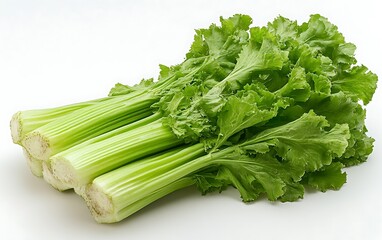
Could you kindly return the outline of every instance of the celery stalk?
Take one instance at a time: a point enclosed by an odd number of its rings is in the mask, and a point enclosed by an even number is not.
[[[112,97],[104,98],[95,100],[77,103],[58,107],[54,108],[40,109],[21,111],[14,114],[11,120],[10,125],[12,139],[15,144],[20,144],[26,134],[56,119],[72,112],[95,104],[106,100]]]
[[[38,128],[26,135],[22,143],[27,149],[33,157],[44,160],[48,159],[55,154],[82,142],[143,118],[152,114],[150,107],[154,102],[155,97],[148,94],[145,95],[143,91],[137,91],[130,94],[114,97],[108,100],[68,114],[64,116]]]
[[[180,181],[185,176],[210,164],[212,159],[210,155],[205,155],[204,145],[199,143],[189,147],[184,147],[169,151],[160,155],[143,159],[97,177],[86,189],[86,200],[92,213],[97,221],[102,222],[108,222],[119,221],[135,212],[144,206],[150,203],[151,195],[152,194],[167,186],[176,185],[178,180]],[[167,192],[171,192],[179,188],[170,187],[166,190],[162,190],[162,193]],[[157,194],[153,201],[160,197]],[[192,184],[187,180],[187,186]]]
[[[178,139],[169,128],[163,126],[160,119],[151,123],[106,139],[83,147],[79,149],[69,150],[56,155],[51,158],[52,168],[54,173],[57,178],[73,187],[77,187],[88,183],[98,176],[142,157],[148,156],[176,146],[184,142]]]
[[[149,158],[138,161],[102,175],[94,179],[92,183],[86,188],[86,201],[96,221],[104,223],[109,223],[119,221],[127,217],[155,200],[184,186],[185,187],[193,184],[196,181],[187,176],[193,173],[201,170],[214,164],[219,164],[219,160],[236,149],[234,148],[228,148],[212,154],[205,154],[204,148],[202,144],[197,144],[192,146],[183,148],[176,153]]]
[[[76,151],[81,149],[88,145],[96,143],[107,139],[129,131],[148,124],[153,122],[161,118],[161,114],[159,113],[155,113],[152,115],[144,118],[134,122],[118,128],[100,135],[98,136],[85,141],[70,148],[59,153],[54,156],[56,158],[67,153]]]
[[[187,187],[195,184],[194,178],[190,177],[184,177],[169,184],[153,192],[144,198],[141,199],[118,211],[108,212],[109,208],[104,206],[110,206],[109,198],[107,196],[97,195],[100,193],[96,191],[93,192],[91,191],[87,193],[90,194],[90,198],[86,197],[85,200],[89,208],[91,213],[95,220],[99,223],[112,223],[120,221],[124,219],[157,200],[163,197],[168,195],[173,192]],[[102,205],[98,205],[101,201]]]

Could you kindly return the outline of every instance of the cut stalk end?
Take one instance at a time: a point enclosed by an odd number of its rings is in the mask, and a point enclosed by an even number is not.
[[[30,170],[34,176],[35,175],[37,177],[42,177],[43,175],[42,164],[42,160],[37,159],[33,158],[25,148],[23,148],[23,152]]]
[[[74,192],[81,197],[86,201],[87,200],[86,197],[86,184],[85,186],[81,186],[77,187],[74,188]]]
[[[22,142],[23,145],[31,155],[32,157],[43,160],[48,160],[51,155],[51,151],[49,142],[40,134],[37,132],[30,132],[32,133],[26,135]]]
[[[55,156],[51,158],[51,168],[53,173],[56,178],[67,185],[72,187],[74,188],[82,186],[83,185],[77,184],[79,182],[79,178],[77,174],[76,175],[76,171],[71,164],[66,158],[62,157]]]
[[[11,120],[10,123],[11,136],[12,136],[13,143],[18,144],[20,144],[21,138],[21,130],[22,132],[21,125],[21,121],[20,116],[21,112],[18,112],[13,115]]]
[[[99,223],[112,223],[118,221],[115,216],[114,213],[114,209],[111,197],[106,194],[102,191],[102,188],[97,185],[93,184],[91,184],[86,188],[85,195],[85,200],[91,213],[95,220]]]
[[[64,191],[70,189],[71,187],[67,185],[55,177],[52,171],[51,165],[49,161],[42,161],[42,171],[44,180],[54,188],[59,191]]]

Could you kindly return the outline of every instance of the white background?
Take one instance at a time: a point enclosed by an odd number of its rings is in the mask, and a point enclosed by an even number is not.
[[[382,77],[382,37],[381,32],[382,12],[377,0],[350,1],[346,0],[255,0],[241,1],[237,0],[149,1],[101,1],[92,0],[44,1],[0,0],[0,232],[0,239],[214,239],[368,239],[373,240],[382,239],[382,139],[380,115],[382,89],[378,88],[372,103],[368,105],[367,125],[371,136],[376,139],[374,151],[367,163],[347,170],[348,176],[347,184],[339,191],[319,192],[308,192],[302,201],[282,204],[260,200],[252,204],[243,204],[235,190],[230,190],[221,194],[202,196],[192,188],[177,192],[155,203],[120,223],[105,225],[95,223],[81,199],[73,193],[59,193],[29,172],[20,148],[10,142],[9,121],[13,113],[20,110],[51,107],[105,96],[110,88],[117,82],[133,84],[144,78],[158,76],[158,63],[169,65],[181,62],[193,39],[193,30],[218,21],[219,16],[228,17],[238,12],[252,15],[255,25],[263,25],[280,15],[303,22],[307,20],[310,14],[319,13],[327,17],[337,25],[348,41],[357,44],[357,60]]]

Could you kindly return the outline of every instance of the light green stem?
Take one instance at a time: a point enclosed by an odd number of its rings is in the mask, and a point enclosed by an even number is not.
[[[54,173],[60,180],[69,184],[73,187],[76,187],[87,184],[95,178],[107,172],[131,162],[143,157],[171,148],[183,143],[183,140],[178,139],[169,128],[162,126],[161,121],[157,121],[135,129],[114,136],[73,151],[70,150],[52,157],[52,166]]]
[[[43,160],[47,160],[52,156],[75,145],[102,134],[136,121],[152,114],[150,107],[155,101],[156,97],[143,91],[139,91],[126,95],[118,96],[111,99],[80,110],[76,111],[49,123],[31,132],[25,136],[23,143],[32,156]]]
[[[41,109],[20,111],[14,114],[11,120],[10,125],[12,138],[14,143],[20,144],[26,134],[40,127],[61,117],[77,110],[82,109],[107,100],[112,98],[110,97],[106,98],[103,98],[90,101],[77,103],[69,105],[62,106],[54,108]]]

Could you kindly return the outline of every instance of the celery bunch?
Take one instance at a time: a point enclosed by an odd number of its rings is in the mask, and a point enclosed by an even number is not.
[[[364,162],[372,151],[374,140],[366,135],[367,131],[364,120],[366,116],[365,106],[372,100],[378,77],[362,65],[356,65],[354,54],[355,46],[347,42],[337,28],[321,15],[312,15],[308,21],[300,25],[296,22],[279,16],[265,27],[251,27],[252,20],[249,16],[238,14],[226,19],[220,18],[220,26],[213,24],[208,28],[197,30],[190,49],[182,63],[169,67],[162,65],[158,80],[148,79],[132,87],[117,83],[106,98],[50,109],[21,111],[15,114],[11,121],[11,131],[14,142],[23,146],[31,170],[37,176],[43,176],[46,181],[59,190],[73,189],[84,198],[92,214],[98,222],[110,223],[122,220],[152,202],[174,191],[194,184],[203,194],[213,191],[221,191],[230,186],[237,188],[244,202],[254,201],[264,194],[271,201],[295,201],[303,197],[304,187],[308,185],[321,191],[340,188],[347,180],[343,168]]]

